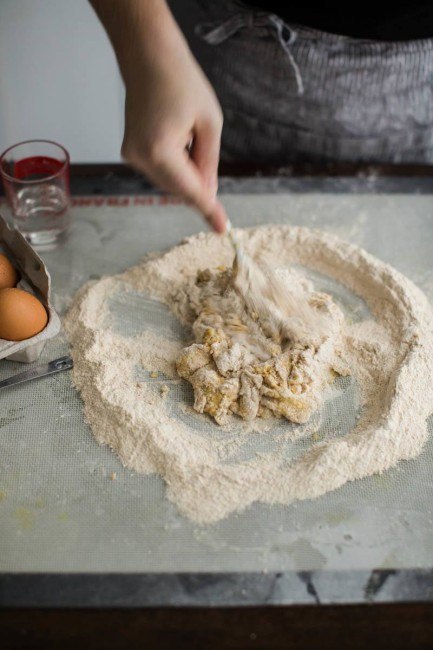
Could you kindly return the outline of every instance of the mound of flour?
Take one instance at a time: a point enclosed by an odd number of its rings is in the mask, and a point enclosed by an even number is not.
[[[362,409],[355,428],[349,434],[318,441],[301,455],[291,460],[280,449],[258,454],[247,460],[233,460],[232,446],[218,436],[195,435],[185,421],[173,414],[168,385],[179,381],[174,363],[185,343],[148,330],[133,338],[121,335],[111,325],[108,301],[116,293],[141,292],[168,305],[182,323],[187,325],[193,322],[188,297],[182,298],[183,289],[199,271],[213,265],[230,266],[233,256],[229,243],[215,234],[202,234],[190,238],[172,250],[151,258],[119,275],[88,283],[76,295],[65,324],[71,343],[74,362],[73,380],[83,399],[85,417],[98,441],[114,448],[124,465],[142,473],[159,473],[166,482],[168,496],[187,517],[204,524],[216,521],[257,501],[284,504],[300,499],[315,498],[356,479],[384,471],[403,459],[419,455],[427,437],[426,419],[433,410],[433,312],[423,293],[399,272],[359,248],[323,232],[288,226],[267,226],[238,233],[251,254],[259,253],[270,265],[282,267],[299,264],[320,272],[343,284],[366,302],[373,315],[370,319],[355,323],[345,322],[341,346],[341,362],[349,367],[359,389]],[[163,377],[166,383],[137,380],[137,368],[148,372],[150,377]],[[260,430],[247,435],[261,435]]]

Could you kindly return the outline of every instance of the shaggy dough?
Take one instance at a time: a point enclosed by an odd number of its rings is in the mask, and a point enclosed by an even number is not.
[[[271,416],[284,417],[294,423],[305,423],[320,405],[324,388],[339,374],[350,374],[341,362],[338,350],[344,315],[328,294],[314,292],[310,283],[293,271],[286,270],[280,274],[290,287],[290,291],[307,298],[310,305],[319,311],[326,322],[325,334],[317,336],[303,334],[298,340],[279,340],[272,321],[258,320],[257,315],[246,310],[244,303],[232,287],[232,270],[220,268],[215,271],[207,270],[199,272],[194,281],[182,289],[182,296],[187,295],[194,320],[193,327],[196,342],[183,349],[176,363],[178,374],[192,384],[195,398],[194,409],[200,413],[208,413],[220,424],[224,424],[232,413],[247,420]]]

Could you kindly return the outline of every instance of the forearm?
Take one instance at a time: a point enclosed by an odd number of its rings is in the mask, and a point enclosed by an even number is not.
[[[115,50],[126,88],[125,103],[125,130],[121,152],[124,159],[166,191],[179,195],[198,209],[219,233],[224,230],[226,217],[223,207],[216,198],[218,165],[222,124],[222,113],[213,89],[193,56],[183,35],[172,15],[165,0],[90,0],[109,36]]]
[[[180,57],[191,56],[185,40],[165,0],[89,0],[103,25],[111,41],[117,57],[122,76],[126,83],[138,64],[148,66],[150,70],[157,68],[166,60],[173,64],[173,60]]]

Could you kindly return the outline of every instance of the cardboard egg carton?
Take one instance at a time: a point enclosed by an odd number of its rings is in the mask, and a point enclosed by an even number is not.
[[[34,362],[40,355],[47,340],[54,337],[59,332],[61,324],[60,319],[50,303],[50,293],[51,281],[50,276],[42,260],[18,230],[9,227],[4,218],[0,214],[0,250],[8,257],[15,268],[20,278],[17,287],[27,291],[36,296],[46,308],[48,315],[48,321],[46,327],[38,334],[33,337],[19,342],[9,341],[0,338],[0,359],[5,358],[15,361],[26,363]]]

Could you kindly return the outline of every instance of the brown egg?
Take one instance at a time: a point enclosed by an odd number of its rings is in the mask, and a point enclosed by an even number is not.
[[[9,260],[5,255],[0,253],[0,289],[9,288],[15,287],[18,281],[18,276],[16,271],[13,266]]]
[[[48,316],[45,308],[39,300],[28,292],[15,288],[6,288],[0,290],[0,338],[12,341],[19,341],[27,339],[37,334],[45,328],[48,320]]]

